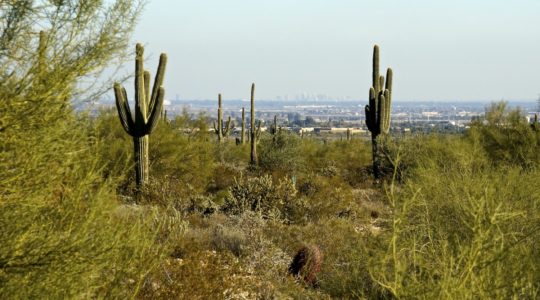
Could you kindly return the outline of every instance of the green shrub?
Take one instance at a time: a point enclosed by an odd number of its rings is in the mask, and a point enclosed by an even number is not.
[[[298,136],[281,131],[280,131],[274,135],[263,134],[259,143],[259,166],[263,171],[272,172],[278,171],[284,174],[293,174],[299,169],[303,168],[304,160],[300,147],[301,140]]]
[[[486,113],[486,123],[475,122],[467,134],[468,138],[474,142],[481,144],[488,155],[491,163],[499,166],[505,164],[517,165],[524,168],[533,168],[540,165],[540,153],[538,149],[540,146],[540,133],[534,130],[526,120],[519,109],[513,110],[507,110],[504,102],[500,103],[493,103]]]
[[[290,201],[286,207],[290,221],[294,223],[303,223],[316,222],[338,217],[355,217],[362,209],[352,194],[352,188],[339,177],[330,178],[313,174],[298,180],[298,188],[299,194],[295,201]]]
[[[150,164],[151,172],[156,179],[161,180],[170,177],[178,179],[181,184],[189,184],[198,192],[204,191],[210,183],[214,172],[215,157],[214,156],[214,145],[204,139],[204,136],[194,136],[182,133],[168,124],[162,122],[156,128],[152,135],[153,139],[150,144]]]
[[[284,213],[285,204],[291,199],[296,196],[296,190],[291,180],[286,178],[282,179],[275,183],[271,176],[266,175],[264,176],[244,179],[243,177],[238,178],[235,183],[229,190],[229,195],[225,200],[223,210],[229,214],[240,214],[247,211],[252,211],[257,213],[262,217],[266,219],[280,219],[288,217]]]
[[[45,296],[52,298],[124,298],[136,295],[146,273],[152,269],[161,256],[162,248],[154,243],[162,222],[157,220],[155,210],[142,208],[127,214],[121,213],[114,191],[115,181],[111,178],[104,180],[99,163],[95,141],[89,137],[86,127],[68,115],[62,119],[25,132],[14,131],[5,136],[0,149],[1,196],[0,207],[0,231],[3,241],[0,245],[0,293],[6,298],[39,298]]]
[[[117,111],[112,109],[107,110],[101,110],[96,118],[88,118],[84,120],[90,124],[89,132],[96,141],[97,150],[98,164],[103,167],[103,176],[106,178],[112,178],[117,179],[125,185],[132,180],[136,176],[132,174],[133,166],[133,153],[132,138],[127,135],[120,124]],[[130,178],[129,182],[126,178]]]
[[[536,187],[540,184],[537,170],[528,171],[517,165],[490,166],[488,159],[482,157],[484,146],[458,138],[426,137],[418,141],[427,141],[413,147],[416,158],[409,168],[404,187],[388,186],[388,200],[393,213],[389,222],[390,228],[384,235],[388,248],[386,256],[374,259],[370,274],[378,284],[399,298],[415,298],[421,295],[426,298],[469,299],[473,298],[490,299],[505,299],[514,297],[532,299],[537,297],[540,290],[538,277],[540,261],[538,254],[539,227],[540,215],[537,208],[540,202]]]
[[[354,187],[363,187],[368,186],[371,182],[371,146],[365,141],[359,139],[355,139],[350,141],[335,141],[324,144],[312,139],[302,139],[299,151],[304,158],[305,162],[303,171],[307,174],[312,172],[316,172],[324,176],[331,177],[336,176],[341,178],[350,185]]]

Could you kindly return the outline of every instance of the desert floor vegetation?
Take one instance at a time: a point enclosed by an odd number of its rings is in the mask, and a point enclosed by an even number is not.
[[[255,168],[249,164],[249,144],[237,145],[231,137],[218,144],[215,135],[198,131],[187,133],[175,125],[196,126],[207,117],[160,122],[153,133],[150,145],[150,181],[141,192],[135,187],[131,140],[125,136],[114,111],[103,111],[99,116],[91,118],[77,114],[25,135],[13,133],[2,148],[2,203],[1,293],[14,299],[44,295],[68,297],[200,298],[448,298],[534,298],[538,296],[540,204],[538,158],[532,148],[537,147],[539,133],[522,123],[502,128],[489,124],[477,124],[465,135],[422,135],[396,138],[385,148],[385,177],[378,181],[372,180],[370,142],[363,140],[323,142],[282,132],[276,138],[264,134],[259,145],[260,166]],[[288,274],[293,256],[305,245],[316,245],[324,256],[315,286]],[[516,137],[514,130],[527,132]]]

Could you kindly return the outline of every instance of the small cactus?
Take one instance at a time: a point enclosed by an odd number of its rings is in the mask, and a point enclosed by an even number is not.
[[[218,96],[218,112],[217,125],[215,121],[214,123],[214,127],[215,133],[216,133],[218,138],[218,142],[222,142],[223,138],[228,136],[229,132],[230,132],[232,127],[234,127],[234,123],[232,122],[230,116],[224,126],[224,123],[223,125],[222,108],[222,97],[220,93]]]
[[[318,246],[312,245],[306,245],[301,248],[296,254],[293,259],[289,267],[289,273],[294,276],[303,280],[307,284],[312,286],[316,286],[318,281],[317,276],[321,269],[323,259],[323,255]]]
[[[251,98],[250,117],[251,115],[250,124],[250,146],[251,150],[250,155],[250,166],[258,166],[257,148],[257,144],[259,140],[261,133],[261,120],[257,121],[258,125],[256,128],[255,115],[254,97],[255,91],[255,85],[253,82],[251,89]]]
[[[373,55],[373,62],[372,85],[369,91],[369,105],[365,105],[366,123],[368,129],[371,133],[372,139],[373,168],[374,178],[380,178],[380,172],[379,146],[377,143],[377,138],[380,134],[384,135],[388,134],[390,126],[390,120],[393,74],[391,67],[387,69],[386,80],[386,86],[385,83],[385,77],[379,74],[379,47],[375,44]]]
[[[117,109],[121,123],[125,131],[133,137],[135,158],[136,183],[139,188],[147,183],[149,175],[149,156],[148,152],[149,136],[157,124],[159,119],[163,104],[164,94],[163,81],[167,59],[166,54],[161,54],[157,72],[154,83],[151,95],[150,92],[150,73],[144,69],[143,64],[144,47],[140,44],[136,44],[135,91],[135,114],[133,118],[127,99],[127,91],[118,83],[114,83],[114,89]]]

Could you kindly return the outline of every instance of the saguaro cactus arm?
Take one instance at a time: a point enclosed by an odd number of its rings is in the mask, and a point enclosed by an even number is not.
[[[224,125],[222,132],[223,130],[223,136],[228,136],[231,130],[231,128],[234,128],[234,122],[232,121],[230,115],[225,123],[225,127]]]
[[[161,109],[155,109],[155,106],[161,102],[160,106],[163,104],[164,92],[163,84],[165,69],[167,61],[167,54],[161,54],[157,72],[154,81],[154,85],[153,87],[149,105],[150,111],[159,111],[160,113]]]
[[[150,113],[148,119],[146,123],[146,130],[147,134],[150,134],[156,126],[159,119],[160,113],[162,111],[164,95],[165,95],[165,91],[163,87],[161,87],[157,90],[156,99],[156,100],[150,111]]]
[[[258,120],[257,125],[255,132],[256,141],[257,143],[261,135],[261,127],[262,121],[260,120]]]
[[[131,131],[135,128],[135,125],[127,99],[127,93],[125,89],[119,83],[115,83],[114,86],[115,97],[116,101],[115,101],[120,120],[123,127],[127,134],[132,135],[130,136],[135,136],[135,133]]]

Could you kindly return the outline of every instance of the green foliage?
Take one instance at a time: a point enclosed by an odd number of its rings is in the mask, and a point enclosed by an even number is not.
[[[3,240],[0,246],[0,295],[9,299],[56,298],[128,298],[136,296],[147,274],[162,257],[163,247],[154,243],[162,225],[157,211],[152,208],[127,208],[119,205],[114,191],[118,182],[116,177],[125,161],[121,152],[114,156],[120,159],[108,165],[114,169],[109,173],[101,172],[106,166],[101,160],[98,140],[102,133],[93,131],[86,117],[76,118],[71,112],[71,99],[90,95],[83,92],[99,93],[100,89],[87,90],[89,81],[79,82],[84,76],[100,74],[105,67],[111,67],[110,60],[123,58],[126,44],[141,7],[140,1],[14,1],[3,3],[0,12],[0,89],[0,219],[0,234]]]
[[[418,169],[430,167],[437,168],[443,172],[447,172],[451,173],[455,172],[462,173],[468,170],[477,171],[481,171],[490,165],[482,144],[477,140],[470,140],[458,135],[448,135],[428,134],[430,135],[409,136],[387,143],[387,150],[384,155],[388,164],[388,168],[395,168],[397,179],[403,181],[416,178]],[[395,160],[399,155],[399,162]]]
[[[503,299],[515,297],[532,299],[538,297],[538,247],[540,216],[537,208],[540,203],[540,198],[536,192],[538,177],[537,170],[527,171],[518,164],[491,166],[481,146],[465,139],[429,137],[407,147],[403,147],[406,153],[414,151],[416,164],[409,166],[404,187],[390,185],[387,189],[388,200],[392,213],[389,231],[384,235],[388,246],[387,256],[376,259],[370,273],[376,282],[398,298],[415,298],[419,295],[428,298],[466,298]],[[401,159],[399,151],[394,158],[398,163]]]
[[[96,142],[96,146],[98,165],[102,167],[102,173],[105,178],[110,178],[117,182],[123,182],[124,188],[131,180],[134,176],[131,171],[133,167],[133,150],[130,144],[132,140],[125,132],[119,124],[116,110],[109,110],[102,110],[96,118],[86,118],[90,124],[89,133]]]
[[[518,165],[525,168],[532,168],[540,165],[540,152],[537,150],[540,145],[540,136],[539,132],[534,130],[526,121],[519,109],[513,110],[508,110],[505,102],[500,102],[496,103],[492,103],[486,112],[486,124],[479,122],[474,123],[468,134],[468,138],[482,145],[492,163],[496,165],[507,164]]]
[[[538,185],[538,172],[507,161],[493,164],[484,141],[471,133],[467,136],[430,135],[401,138],[388,143],[386,156],[390,164],[397,168],[401,181],[381,190],[359,173],[370,165],[369,150],[359,157],[357,149],[368,149],[367,142],[359,140],[323,143],[279,133],[274,140],[264,136],[261,140],[260,173],[246,173],[247,164],[237,164],[246,158],[248,149],[223,142],[223,162],[214,162],[216,144],[204,133],[182,134],[170,124],[160,124],[154,134],[159,137],[152,166],[158,180],[149,185],[148,202],[169,208],[160,213],[167,221],[158,232],[156,245],[171,250],[171,257],[161,259],[159,268],[152,269],[142,290],[143,297],[186,297],[185,288],[192,287],[189,297],[257,297],[368,298],[390,299],[396,296],[406,298],[430,297],[435,298],[506,298],[515,295],[532,298],[537,296],[538,234],[538,200],[533,189]],[[324,257],[318,290],[312,290],[284,275],[292,257],[299,246],[306,243],[319,245]],[[302,163],[295,168],[295,180],[278,177],[292,170],[265,169],[266,149],[279,153],[275,141],[285,149],[293,149],[302,154]],[[209,158],[197,168],[193,164],[183,172],[187,174],[208,171],[208,175],[177,178],[177,167],[191,163],[197,156]],[[183,144],[192,146],[179,151],[174,150]],[[193,153],[189,158],[178,158],[185,153]],[[225,282],[220,278],[235,278]],[[263,173],[272,172],[275,178]]]
[[[46,122],[66,117],[63,113],[57,113],[70,107],[70,99],[91,98],[105,91],[91,78],[98,78],[105,68],[113,69],[127,59],[126,46],[143,5],[142,1],[121,0],[107,1],[96,0],[80,1],[24,1],[2,1],[0,13],[0,75],[0,132],[8,130],[28,130],[41,126]],[[82,79],[86,79],[83,84],[77,84]]]
[[[314,174],[298,180],[298,188],[299,196],[297,200],[289,203],[288,208],[289,218],[291,222],[301,224],[321,222],[321,221],[340,217],[355,219],[358,217],[362,218],[361,213],[362,209],[356,199],[350,186],[338,177],[330,178]]]
[[[300,143],[297,147],[299,155],[299,169],[307,174],[314,172],[327,177],[337,177],[341,178],[352,186],[357,187],[365,186],[371,183],[369,166],[371,163],[371,154],[369,150],[369,144],[365,141],[358,139],[352,140],[348,142],[335,141],[323,144],[318,141],[310,139],[300,139]]]
[[[179,180],[178,185],[184,185],[188,184],[198,192],[204,191],[210,183],[214,173],[214,169],[215,159],[214,154],[216,146],[208,140],[204,140],[206,136],[198,133],[191,135],[183,134],[177,129],[167,124],[160,124],[152,135],[156,138],[150,146],[150,158],[152,162],[150,167],[153,172],[156,181],[162,181],[168,178],[175,178]]]
[[[0,294],[8,298],[38,298],[44,295],[54,298],[71,298],[88,297],[123,298],[135,295],[144,278],[146,272],[152,269],[161,256],[161,248],[153,243],[160,222],[154,222],[154,210],[140,209],[127,215],[122,213],[114,195],[114,179],[103,180],[97,155],[95,141],[90,138],[85,125],[68,116],[64,120],[46,124],[37,130],[18,135],[5,135],[0,151],[1,189],[0,206],[1,234],[3,241],[0,247]]]
[[[225,203],[223,209],[226,213],[233,214],[240,214],[247,211],[252,211],[257,213],[262,217],[266,219],[278,219],[286,217],[284,214],[286,203],[296,195],[296,190],[290,179],[281,179],[276,184],[270,176],[263,176],[261,177],[249,178],[245,179],[242,177],[236,180],[235,184],[229,190],[229,196],[225,199]]]
[[[301,139],[296,135],[281,131],[273,135],[262,135],[260,144],[259,167],[265,171],[272,172],[277,171],[288,174],[294,174],[299,169],[304,167],[304,158],[303,154],[300,150],[301,144]]]

